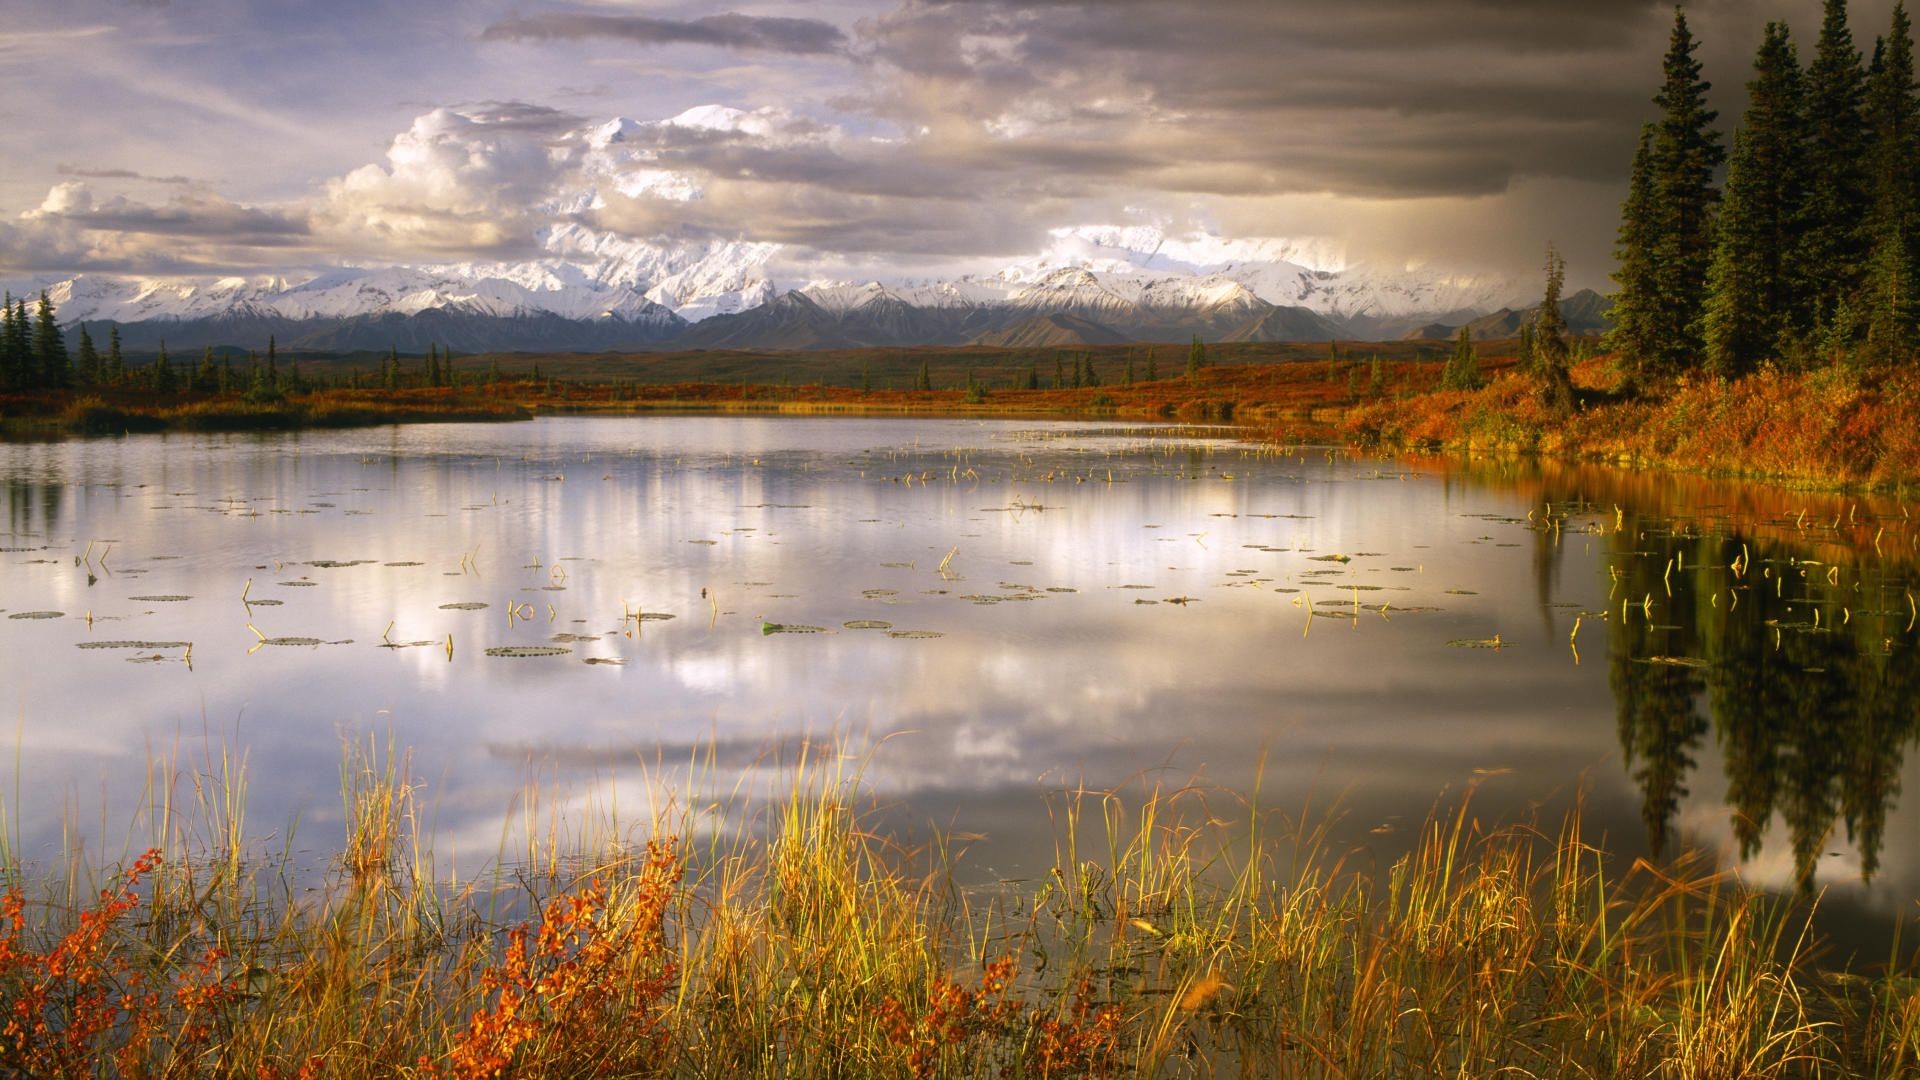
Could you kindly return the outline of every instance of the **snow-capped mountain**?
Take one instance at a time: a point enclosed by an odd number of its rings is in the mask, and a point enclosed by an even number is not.
[[[535,256],[524,260],[341,268],[255,277],[127,278],[89,276],[0,283],[18,296],[47,290],[65,323],[118,323],[129,343],[165,338],[175,347],[221,344],[257,346],[270,334],[297,348],[384,347],[383,334],[402,347],[431,333],[452,335],[463,348],[581,348],[963,343],[1040,318],[1042,337],[1081,332],[1139,340],[1270,340],[1275,335],[1389,339],[1433,323],[1455,324],[1531,302],[1538,288],[1503,276],[1352,263],[1338,244],[1174,232],[1157,223],[1054,228],[1038,253],[934,279],[826,280],[806,272],[816,255],[804,249],[677,228],[672,207],[708,197],[697,177],[674,171],[660,149],[678,140],[746,139],[773,146],[822,139],[820,127],[779,110],[701,106],[661,121],[614,118],[563,138],[566,179],[540,196]],[[606,216],[639,206],[647,210],[627,232],[613,227]]]

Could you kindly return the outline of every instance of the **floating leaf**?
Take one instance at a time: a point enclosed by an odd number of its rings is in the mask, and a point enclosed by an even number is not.
[[[1645,663],[1652,665],[1693,668],[1706,668],[1712,665],[1704,659],[1690,657],[1652,656],[1645,659]]]
[[[1343,564],[1351,562],[1352,556],[1341,554],[1328,554],[1330,555],[1310,556],[1310,561],[1327,562],[1334,562]]]
[[[40,620],[61,618],[66,613],[58,611],[29,611],[10,614],[8,618],[15,620]]]
[[[191,600],[190,596],[174,594],[161,594],[159,595],[151,595],[131,596],[130,600],[145,602],[183,602]]]
[[[853,620],[843,624],[844,628],[855,630],[886,630],[894,627],[891,622],[879,620]]]
[[[304,580],[290,580],[276,583],[282,586],[289,587],[312,587],[316,585],[316,582]]]
[[[191,643],[183,641],[110,640],[81,642],[76,644],[77,648],[90,650],[137,649],[155,650],[180,649],[189,647]]]
[[[473,602],[458,602],[439,605],[439,610],[452,610],[473,611],[486,609],[489,605],[485,602]]]
[[[547,657],[571,654],[571,649],[555,646],[504,646],[485,649],[485,654],[489,656],[519,658]]]
[[[1462,648],[1485,649],[1498,650],[1504,646],[1500,636],[1496,635],[1487,639],[1457,639],[1447,642],[1450,646]]]
[[[782,624],[764,621],[761,630],[764,635],[783,634],[816,634],[825,632],[825,627],[795,624]]]
[[[620,658],[595,657],[582,658],[585,664],[595,665],[623,666],[626,661]]]
[[[924,630],[893,630],[887,635],[892,638],[920,640],[941,638],[945,635],[940,632]]]

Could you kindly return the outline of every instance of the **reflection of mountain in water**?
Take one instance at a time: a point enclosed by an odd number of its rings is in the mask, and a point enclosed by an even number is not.
[[[1610,665],[1623,754],[1642,795],[1642,815],[1656,852],[1667,844],[1703,739],[1716,738],[1727,772],[1729,809],[1743,859],[1755,856],[1776,813],[1785,826],[1800,883],[1806,887],[1834,829],[1844,827],[1869,881],[1878,868],[1890,803],[1898,796],[1898,775],[1905,753],[1920,735],[1920,656],[1902,640],[1909,617],[1905,587],[1882,569],[1807,562],[1806,551],[1729,532],[1716,535],[1664,530],[1627,512],[1611,534]],[[1731,567],[1744,560],[1744,575]]]

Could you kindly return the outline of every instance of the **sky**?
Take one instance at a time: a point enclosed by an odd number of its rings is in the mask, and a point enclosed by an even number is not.
[[[1153,224],[1170,234],[1295,240],[1329,270],[1358,262],[1530,273],[1550,241],[1566,252],[1572,282],[1603,287],[1638,126],[1650,119],[1673,10],[1669,2],[1504,0],[1039,0],[827,0],[708,6],[647,0],[337,0],[324,4],[279,0],[0,0],[0,271],[41,275],[286,273],[317,267],[527,259],[559,225],[615,240],[730,239],[783,244],[790,264],[822,277],[937,276],[1033,255],[1063,226]],[[1726,130],[1738,120],[1751,59],[1767,18],[1788,19],[1806,60],[1821,14],[1817,0],[1719,0],[1687,5]],[[617,116],[635,120],[621,145],[646,176],[620,184],[595,173],[591,131]],[[1890,2],[1854,4],[1855,41],[1869,51]],[[736,111],[676,125],[658,122],[715,104]]]

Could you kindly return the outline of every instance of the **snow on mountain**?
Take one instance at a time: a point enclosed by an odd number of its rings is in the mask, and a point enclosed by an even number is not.
[[[703,233],[636,238],[595,227],[593,215],[618,198],[692,203],[706,197],[698,177],[671,169],[661,150],[674,139],[739,138],[767,144],[840,136],[777,108],[746,110],[711,104],[652,122],[619,117],[576,131],[552,151],[570,162],[569,180],[541,205],[553,221],[532,236],[540,252],[528,260],[328,269],[288,275],[142,279],[94,276],[0,283],[22,296],[46,287],[65,321],[161,322],[236,317],[295,320],[416,317],[429,312],[502,319],[536,316],[667,326],[750,312],[796,290],[827,316],[916,332],[927,323],[901,314],[907,308],[938,315],[952,333],[1059,313],[1120,327],[1169,329],[1182,319],[1213,330],[1266,316],[1268,306],[1307,309],[1349,336],[1395,337],[1422,322],[1456,322],[1535,300],[1536,286],[1502,276],[1350,263],[1343,246],[1327,241],[1224,237],[1151,223],[1083,225],[1052,230],[1042,251],[943,279],[804,280],[810,252],[773,243]],[[801,284],[775,281],[775,268],[800,271]]]

